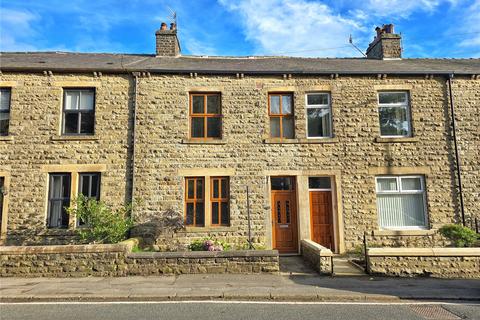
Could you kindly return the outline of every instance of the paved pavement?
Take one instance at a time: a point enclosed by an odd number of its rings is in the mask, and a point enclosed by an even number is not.
[[[293,274],[283,273],[278,275],[234,275],[230,274],[165,276],[155,277],[128,277],[106,278],[95,277],[79,278],[0,278],[0,301],[139,301],[192,300],[220,299],[225,300],[271,300],[294,301],[397,301],[401,299],[455,300],[480,301],[480,280],[449,280],[422,278],[408,279],[373,277],[330,277],[311,274]]]
[[[134,319],[138,320],[147,319],[194,319],[198,320],[209,319],[253,319],[268,320],[297,319],[308,320],[335,319],[378,320],[383,319],[395,320],[450,319],[480,319],[480,305],[456,304],[437,304],[433,305],[417,304],[393,304],[383,303],[379,304],[351,303],[342,304],[322,303],[265,303],[222,301],[184,302],[147,303],[143,302],[135,303],[128,302],[122,303],[59,303],[0,304],[0,319],[19,320],[59,320],[70,319],[74,320],[85,319],[112,319],[119,320]]]

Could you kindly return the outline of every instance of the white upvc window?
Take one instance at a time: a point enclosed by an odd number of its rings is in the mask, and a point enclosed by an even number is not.
[[[428,225],[426,206],[426,197],[424,177],[415,175],[416,176],[382,176],[376,177],[377,210],[380,228],[385,229],[426,229]]]
[[[408,91],[397,91],[393,92],[379,92],[378,97],[380,133],[381,137],[410,137],[412,134],[410,113],[409,96]]]
[[[332,137],[332,120],[331,103],[330,94],[324,92],[322,93],[310,93],[306,94],[306,101],[307,123],[307,138],[327,138]]]

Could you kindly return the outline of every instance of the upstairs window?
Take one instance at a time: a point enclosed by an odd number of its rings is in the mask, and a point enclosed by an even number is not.
[[[270,128],[270,138],[277,138],[294,139],[294,129],[293,96],[292,94],[277,93],[275,94],[269,94],[269,106]]]
[[[311,93],[306,95],[307,123],[307,138],[319,138],[332,137],[332,120],[331,116],[330,95],[327,93]]]
[[[9,88],[0,88],[0,136],[7,136],[9,131],[10,114],[11,94],[11,89]]]
[[[95,111],[95,93],[94,89],[69,89],[64,91],[63,120],[63,125],[62,134],[67,135],[94,135]]]
[[[379,92],[378,95],[379,109],[380,135],[383,137],[407,137],[411,136],[411,125],[410,114],[409,97],[408,92],[403,91],[401,92]]]
[[[377,210],[379,217],[379,224],[381,228],[392,229],[418,228],[422,229],[427,227],[426,200],[424,182],[423,176],[382,176],[376,178]]]
[[[48,204],[47,227],[50,228],[68,228],[69,216],[66,211],[66,208],[70,206],[71,181],[71,177],[70,173],[57,173],[49,175],[49,189]]]
[[[196,93],[194,94],[190,94],[190,137],[194,139],[222,139],[222,126],[221,103],[221,95],[217,93],[202,94]]]

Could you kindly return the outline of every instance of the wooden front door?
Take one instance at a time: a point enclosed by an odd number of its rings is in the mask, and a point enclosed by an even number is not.
[[[3,213],[3,207],[4,189],[4,177],[0,177],[0,233],[2,229]]]
[[[273,235],[273,243],[274,249],[277,249],[281,253],[298,253],[298,237],[297,222],[296,199],[296,194],[294,188],[294,180],[293,181],[287,188],[292,188],[289,190],[273,190],[274,186],[272,182],[272,207]],[[294,179],[294,177],[286,177],[286,179]]]
[[[310,203],[311,225],[311,240],[329,249],[334,250],[333,224],[332,203],[331,191],[310,191]]]

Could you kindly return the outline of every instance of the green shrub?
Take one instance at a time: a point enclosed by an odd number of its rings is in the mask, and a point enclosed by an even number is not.
[[[440,228],[439,231],[442,235],[453,242],[456,247],[469,247],[474,245],[478,238],[478,235],[472,230],[470,228],[455,224],[448,224],[450,225],[445,225]]]
[[[251,247],[250,244],[248,240],[246,240],[243,244],[238,247],[238,249],[243,250],[265,250],[266,248],[266,246],[262,243],[252,243]]]
[[[103,202],[88,198],[83,195],[79,195],[72,206],[66,209],[69,215],[74,215],[86,224],[76,229],[81,239],[89,243],[117,243],[126,239],[129,230],[133,224],[132,219],[129,217],[133,206],[129,205],[123,206],[116,210],[112,209]]]

